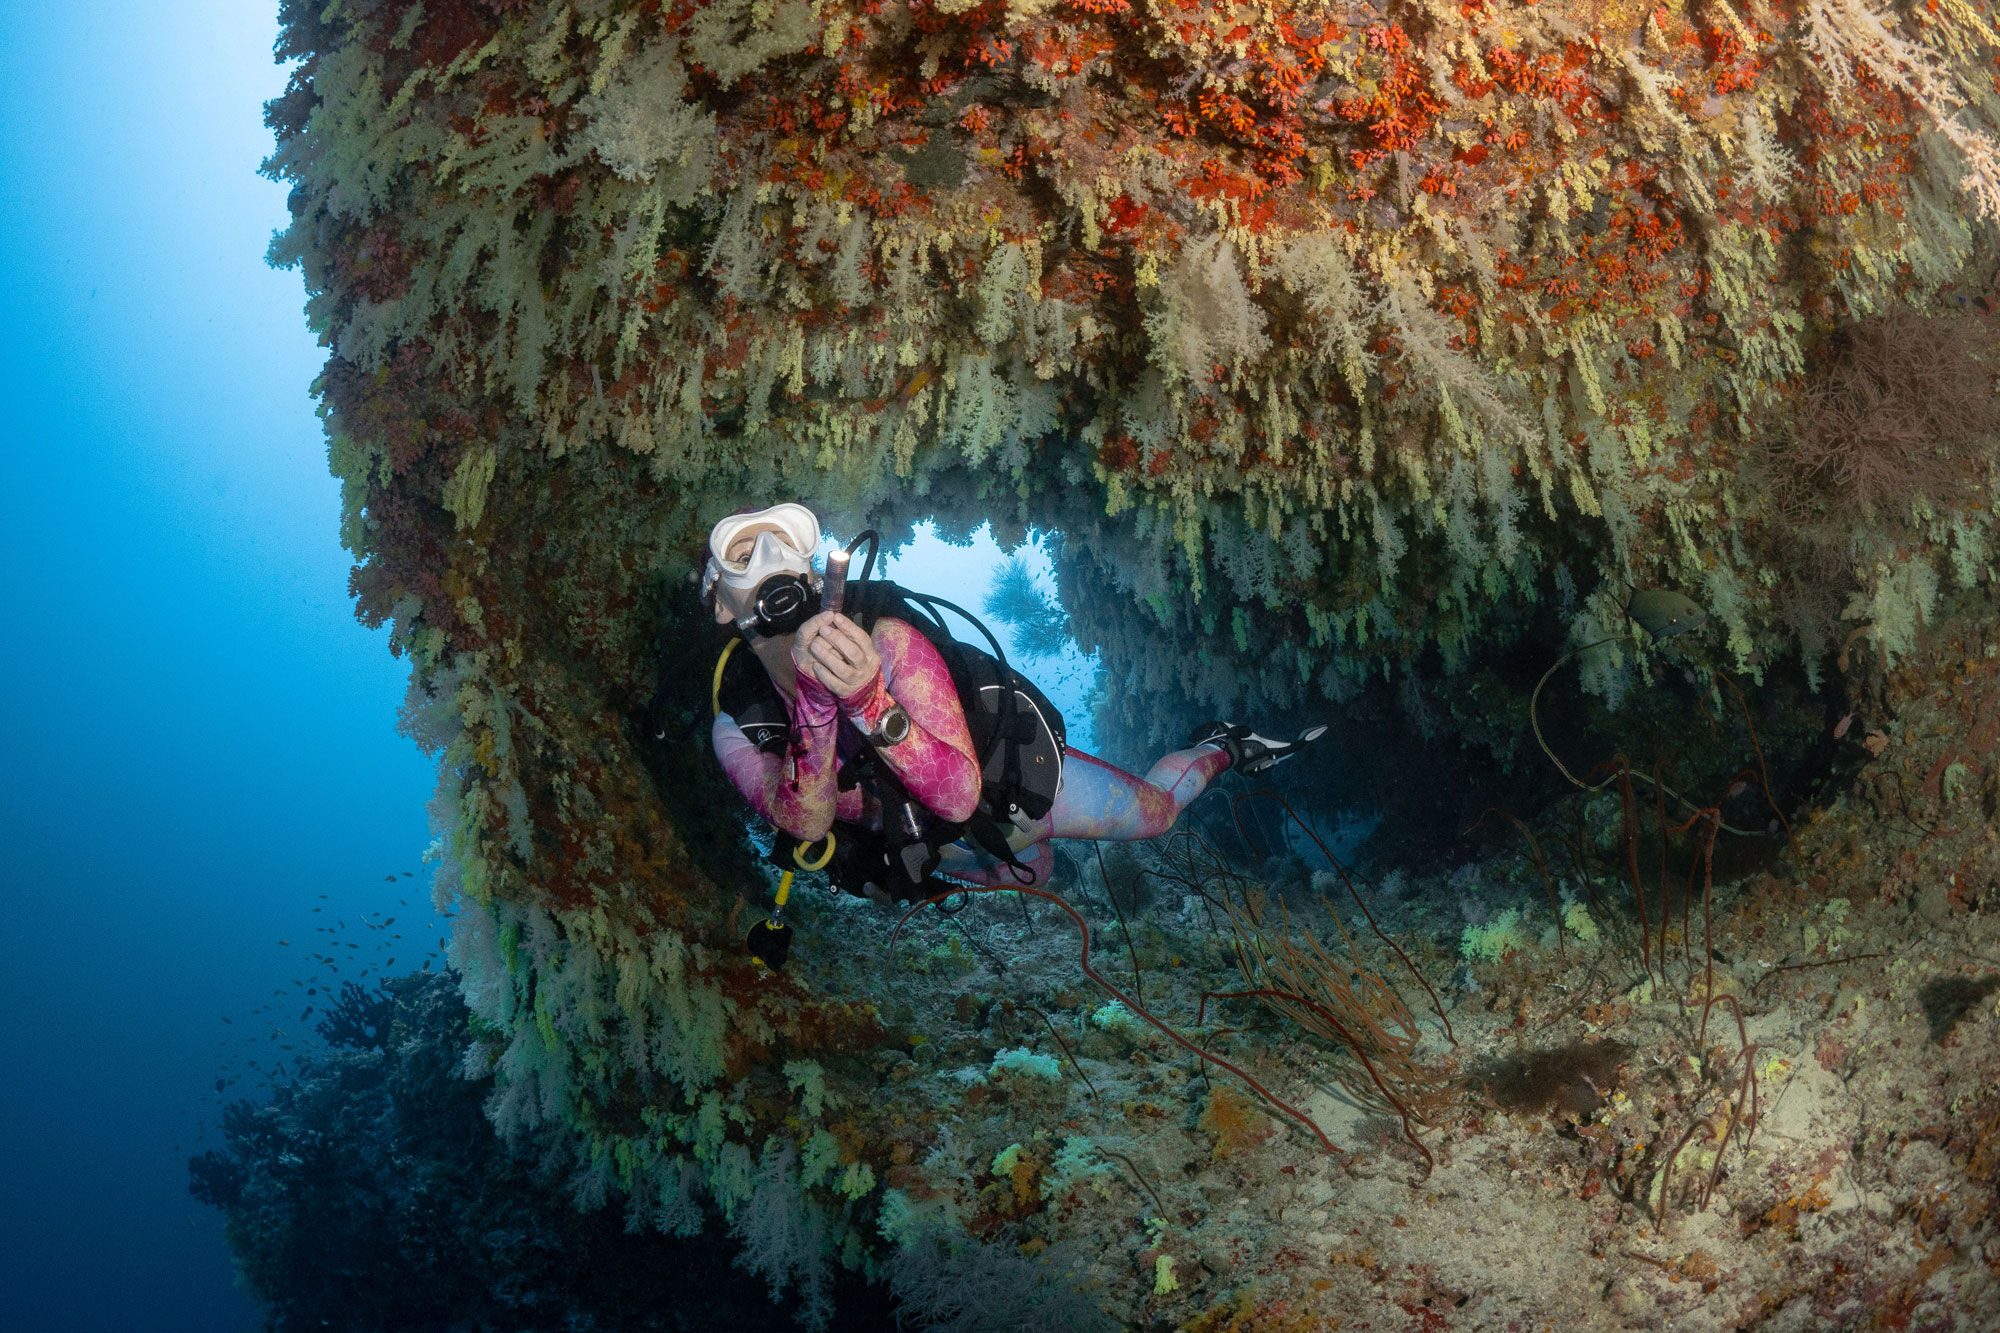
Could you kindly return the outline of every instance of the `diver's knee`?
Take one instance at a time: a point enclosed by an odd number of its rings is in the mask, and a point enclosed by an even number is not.
[[[1020,869],[1002,864],[997,869],[1005,874],[998,882],[1004,886],[1009,885],[1026,888],[1044,886],[1051,877],[1054,861],[1053,851],[1047,841],[1041,841],[1029,845],[1016,854],[1016,862]],[[1027,870],[1027,878],[1022,878],[1021,869]]]

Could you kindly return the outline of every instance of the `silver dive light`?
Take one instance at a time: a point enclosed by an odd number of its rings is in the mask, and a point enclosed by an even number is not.
[[[830,611],[838,614],[844,612],[844,599],[851,552],[843,549],[835,549],[826,556],[819,608],[823,612]]]

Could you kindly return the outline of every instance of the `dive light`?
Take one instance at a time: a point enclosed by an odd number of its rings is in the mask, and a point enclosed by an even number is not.
[[[843,549],[835,549],[826,556],[819,610],[840,613],[844,611],[844,596],[851,553]]]

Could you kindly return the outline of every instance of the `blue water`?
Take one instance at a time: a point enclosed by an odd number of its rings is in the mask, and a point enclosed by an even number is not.
[[[266,269],[260,257],[283,216],[284,190],[253,173],[269,142],[259,103],[279,90],[273,0],[68,0],[6,4],[0,44],[0,585],[6,627],[0,667],[0,897],[7,941],[0,993],[0,1333],[224,1333],[255,1326],[252,1304],[235,1289],[217,1214],[186,1197],[185,1156],[213,1143],[219,1073],[256,1083],[247,1060],[269,1061],[298,1029],[299,1003],[260,1016],[256,1009],[314,969],[301,956],[321,922],[346,920],[350,976],[388,941],[359,925],[359,912],[419,907],[432,762],[393,729],[406,668],[352,618],[337,531],[338,498],[307,389],[323,357],[303,325],[300,276]]]
[[[1073,639],[1059,655],[1013,659],[1010,634],[1004,624],[982,610],[997,568],[1010,555],[1020,555],[1038,586],[1053,602],[1057,598],[1052,564],[1039,538],[1032,533],[1029,542],[1014,551],[1004,550],[993,537],[990,525],[982,525],[967,543],[954,545],[941,539],[932,523],[919,524],[911,541],[885,555],[881,573],[911,588],[948,600],[983,620],[1010,654],[1010,664],[1032,679],[1064,717],[1069,746],[1095,753],[1095,732],[1086,701],[1101,672],[1097,657],[1082,653]],[[947,624],[955,636],[979,646],[986,642],[973,627],[947,613]]]

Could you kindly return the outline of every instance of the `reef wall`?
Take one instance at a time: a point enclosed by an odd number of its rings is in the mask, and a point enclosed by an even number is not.
[[[765,979],[737,947],[756,880],[693,730],[665,784],[649,772],[631,720],[650,704],[683,727],[703,711],[705,625],[685,586],[710,521],[740,503],[805,498],[842,532],[871,521],[893,542],[918,519],[1064,531],[1063,592],[1080,638],[1123,683],[1103,725],[1151,739],[1188,712],[1325,705],[1376,673],[1449,673],[1533,626],[1576,642],[1623,636],[1587,667],[1591,687],[1615,694],[1649,651],[1622,611],[1633,588],[1679,588],[1715,622],[1719,659],[1738,668],[1847,650],[1857,632],[1886,660],[1909,650],[1943,583],[1990,580],[1994,359],[1985,323],[1964,312],[2000,259],[2000,32],[1974,3],[1460,3],[1236,6],[1197,0],[285,1],[279,55],[299,63],[269,115],[294,218],[271,257],[304,268],[310,322],[330,351],[321,390],[359,613],[413,661],[407,729],[441,755],[442,893],[466,904],[456,945],[503,1129],[557,1120],[575,1128],[585,1194],[620,1188],[670,1218],[697,1187],[733,1220],[805,1195],[796,1252],[870,1262],[882,1181],[924,1101],[876,1077],[907,1035],[878,995]],[[688,666],[655,697],[657,644]]]

